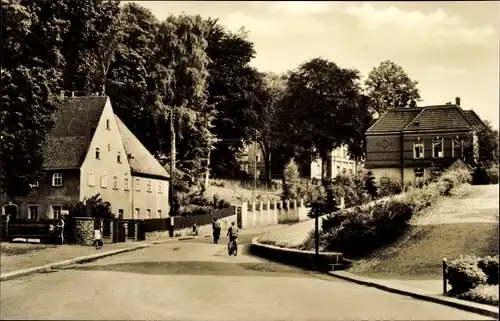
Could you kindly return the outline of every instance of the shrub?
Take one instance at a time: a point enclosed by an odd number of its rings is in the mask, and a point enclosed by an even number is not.
[[[466,292],[457,295],[458,298],[476,302],[498,306],[499,302],[499,285],[488,285],[482,284]]]
[[[400,194],[403,190],[403,187],[401,182],[397,179],[390,177],[382,177],[380,180],[379,184],[378,193],[380,197],[382,197]]]
[[[447,171],[446,174],[456,177],[458,184],[471,183],[472,181],[472,177],[471,173],[467,170],[463,169],[455,169],[457,170]]]
[[[195,216],[210,215],[213,213],[213,209],[214,210],[212,206],[188,205],[190,206],[183,207],[179,212],[179,216]]]
[[[498,285],[499,283],[499,257],[498,255],[496,256],[487,256],[479,260],[478,265],[479,268],[486,274],[487,278],[487,283],[491,285]]]
[[[498,184],[499,182],[499,176],[498,167],[494,168],[491,168],[487,170],[487,175],[488,173],[490,183],[493,184]]]
[[[487,276],[478,266],[478,257],[466,255],[467,256],[462,256],[458,259],[449,262],[446,268],[446,277],[452,288],[452,292],[457,293],[457,294],[466,292],[478,285],[487,283]]]
[[[294,199],[298,198],[298,191],[300,184],[300,175],[297,164],[292,160],[285,166],[283,176],[284,179],[283,194],[284,199]]]
[[[310,184],[306,185],[302,184],[299,188],[298,194],[299,198],[305,199],[304,200],[306,204],[308,204],[317,200],[324,199],[326,196],[325,188],[320,185],[316,184]]]
[[[483,167],[477,167],[474,171],[473,175],[472,176],[472,184],[475,185],[485,185],[490,184],[490,181],[487,170]]]
[[[367,192],[372,198],[372,199],[377,197],[378,193],[374,175],[373,174],[371,171],[368,171],[365,176],[364,178],[365,180],[365,188]]]
[[[413,206],[407,202],[394,200],[383,204],[374,208],[372,213],[373,219],[373,224],[376,229],[376,232],[379,237],[378,240],[379,244],[383,246],[394,241],[402,235],[407,230],[410,221],[413,215]]]
[[[406,195],[405,200],[407,203],[412,205],[414,212],[418,212],[434,203],[437,199],[439,195],[439,188],[438,183],[434,182],[420,188],[412,188],[410,187]]]
[[[364,179],[360,177],[356,177],[352,175],[341,174],[336,177],[333,183],[333,194],[337,199],[344,198],[345,206],[348,208],[354,206],[363,204],[369,200],[369,196],[365,188],[364,183]]]

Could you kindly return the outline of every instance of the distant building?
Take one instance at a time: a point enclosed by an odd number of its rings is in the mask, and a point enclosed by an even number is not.
[[[328,157],[328,161],[331,162],[331,166],[329,167],[324,163],[324,169],[326,174],[326,178],[333,179],[341,174],[355,174],[359,170],[359,166],[355,161],[350,159],[347,146],[341,146],[341,147],[334,149]],[[316,179],[321,179],[322,171],[322,167],[323,163],[321,159],[318,159],[310,163],[310,177]]]
[[[167,172],[114,113],[109,98],[100,96],[88,96],[84,97],[68,97],[55,115],[55,126],[48,135],[44,149],[43,178],[33,186],[29,196],[10,199],[4,194],[1,198],[2,214],[9,214],[13,218],[27,219],[58,218],[63,210],[69,210],[71,205],[99,193],[103,200],[110,202],[112,213],[128,218],[152,218],[167,217],[169,213],[169,202],[168,198],[169,176]]]
[[[473,110],[463,110],[460,104],[460,98],[457,97],[455,104],[407,108],[400,108],[390,109],[377,120],[366,132],[367,152],[365,165],[374,175],[378,179],[385,177],[391,177],[401,180],[405,185],[414,184],[430,177],[433,171],[439,172],[449,167],[459,159],[470,167],[474,165],[479,150],[477,132],[486,125]]]

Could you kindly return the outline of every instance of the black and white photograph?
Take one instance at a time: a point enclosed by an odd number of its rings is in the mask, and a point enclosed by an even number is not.
[[[499,320],[499,201],[500,1],[136,1],[102,0],[1,0],[0,247],[0,320],[177,320],[181,321],[474,320]]]

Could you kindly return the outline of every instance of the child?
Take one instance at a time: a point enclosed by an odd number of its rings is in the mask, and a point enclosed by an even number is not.
[[[96,248],[96,250],[101,249],[103,245],[101,229],[100,228],[96,228],[95,230],[94,228],[94,242],[93,242]]]

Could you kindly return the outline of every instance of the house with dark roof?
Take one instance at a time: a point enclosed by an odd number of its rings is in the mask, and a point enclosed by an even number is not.
[[[169,174],[114,113],[109,98],[104,96],[87,96],[83,97],[67,97],[61,107],[54,115],[55,125],[48,135],[43,148],[44,160],[42,167],[44,175],[38,183],[32,186],[32,191],[28,196],[8,199],[3,194],[1,202],[2,214],[10,214],[12,218],[30,219],[57,218],[75,203],[89,198],[97,194],[104,200],[110,202],[113,213],[126,219],[142,219],[167,217],[169,212]]]
[[[365,167],[371,171],[377,180],[387,177],[392,177],[400,180],[406,185],[411,185],[430,177],[432,171],[443,171],[459,160],[472,167],[478,152],[478,142],[477,133],[485,124],[473,110],[463,110],[460,104],[460,98],[457,97],[455,104],[407,108],[398,108],[390,109],[384,114],[367,130],[366,135],[367,146]]]

